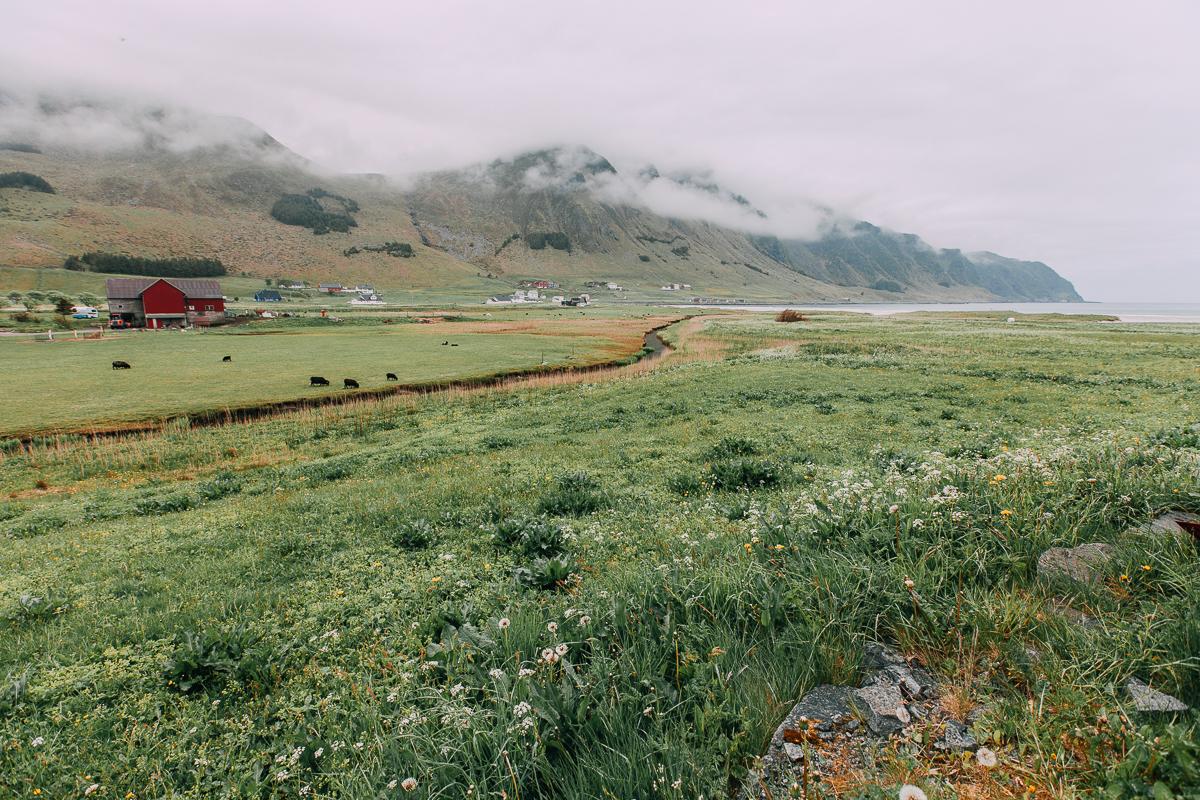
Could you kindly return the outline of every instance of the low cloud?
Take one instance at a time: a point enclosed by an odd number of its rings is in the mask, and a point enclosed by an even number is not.
[[[116,96],[88,96],[0,91],[0,141],[32,144],[44,149],[91,152],[108,154],[153,151],[183,154],[204,149],[233,149],[248,158],[291,158],[289,154],[258,127],[242,118],[212,114],[178,106],[141,102],[133,98]]]

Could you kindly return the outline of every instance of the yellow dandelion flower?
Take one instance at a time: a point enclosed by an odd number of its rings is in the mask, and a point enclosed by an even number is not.
[[[1127,581],[1129,580],[1129,576],[1127,574],[1123,574],[1119,577],[1121,581]]]
[[[1006,480],[1007,476],[1004,474],[996,474],[992,480],[996,482],[1001,482]]]
[[[1000,515],[1006,518],[1010,517],[1014,513],[1008,509],[1004,509],[1000,511]]]

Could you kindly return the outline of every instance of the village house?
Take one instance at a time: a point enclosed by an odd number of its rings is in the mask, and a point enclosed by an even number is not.
[[[385,305],[385,302],[381,296],[373,291],[359,291],[358,295],[350,301],[350,305]]]
[[[318,287],[319,292],[331,294],[340,294],[343,290],[342,284],[322,283]]]
[[[106,283],[110,323],[120,327],[137,327],[160,328],[210,324],[225,317],[225,304],[218,281],[209,279],[157,278],[111,278]]]
[[[274,290],[261,290],[255,293],[254,298],[255,302],[283,302],[284,299],[278,291]]]

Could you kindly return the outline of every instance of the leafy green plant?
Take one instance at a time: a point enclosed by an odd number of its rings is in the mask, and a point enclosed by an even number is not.
[[[428,547],[436,539],[436,529],[430,521],[422,518],[402,521],[389,531],[388,538],[392,545],[403,550],[419,550]]]
[[[753,458],[728,458],[712,462],[708,467],[707,483],[717,490],[755,489],[775,486],[783,480],[783,471],[779,464],[769,460]]]
[[[15,626],[23,627],[47,622],[64,613],[68,610],[69,604],[65,597],[55,591],[49,591],[44,593],[34,594],[27,593],[19,595],[14,605],[8,614],[10,622]]]
[[[572,572],[573,566],[571,560],[565,556],[556,556],[547,558],[537,558],[527,567],[516,568],[514,574],[518,582],[529,587],[542,590],[560,589],[565,588]]]
[[[544,513],[557,516],[582,516],[605,508],[609,502],[607,494],[596,479],[587,473],[580,471],[557,476],[551,488],[544,494],[539,502],[539,507]]]
[[[218,689],[230,680],[242,683],[262,679],[266,673],[267,663],[263,653],[255,648],[259,638],[242,624],[223,629],[206,631],[185,631],[176,636],[174,651],[163,672],[167,685],[182,692]]]

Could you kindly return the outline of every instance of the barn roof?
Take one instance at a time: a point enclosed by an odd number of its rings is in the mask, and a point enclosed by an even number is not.
[[[111,278],[106,281],[107,296],[111,299],[130,299],[137,298],[149,287],[161,279],[182,291],[187,298],[222,298],[219,281],[206,279],[162,278]]]

